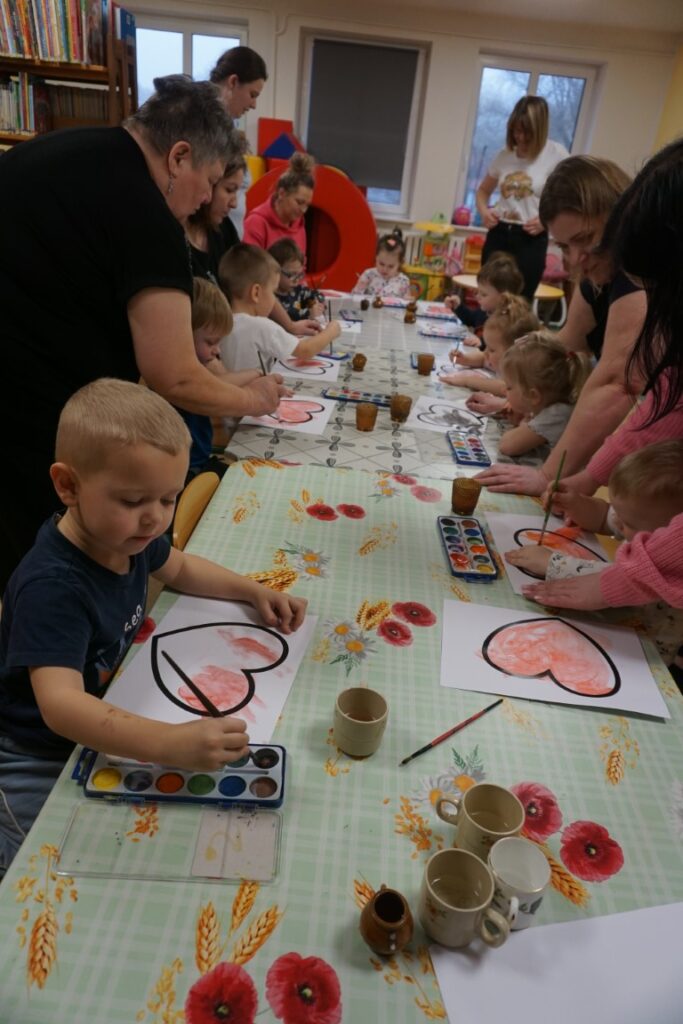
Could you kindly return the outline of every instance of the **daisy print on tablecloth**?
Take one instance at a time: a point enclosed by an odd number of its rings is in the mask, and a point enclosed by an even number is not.
[[[318,660],[323,660],[330,664],[344,663],[347,676],[369,656],[378,652],[378,639],[395,648],[401,648],[413,645],[414,635],[410,625],[422,628],[434,626],[437,621],[436,615],[426,606],[417,602],[399,602],[392,605],[390,601],[365,599],[361,604],[353,620],[349,619],[339,621],[329,620],[324,623],[324,648]]]
[[[298,545],[285,541],[281,551],[290,557],[293,566],[303,579],[327,578],[329,574],[326,569],[331,559],[323,553],[302,545]]]

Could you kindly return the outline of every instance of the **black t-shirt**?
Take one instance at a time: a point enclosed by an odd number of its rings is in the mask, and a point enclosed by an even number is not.
[[[35,754],[57,752],[67,753],[73,744],[50,730],[41,717],[30,681],[29,667],[66,667],[82,673],[85,691],[95,696],[101,696],[136,635],[144,618],[148,575],[163,566],[169,557],[170,544],[166,535],[155,540],[140,554],[130,558],[130,572],[123,575],[112,572],[91,559],[61,534],[54,519],[50,519],[40,529],[35,545],[16,569],[5,592],[0,630],[0,732],[29,747]]]
[[[149,286],[176,289],[192,295],[191,273],[183,232],[150,175],[141,150],[129,133],[121,128],[90,128],[51,133],[15,147],[0,158],[0,339],[2,367],[0,390],[0,426],[4,453],[14,464],[27,456],[23,445],[30,435],[31,460],[42,459],[37,472],[46,472],[53,450],[57,419],[64,402],[81,386],[104,375],[135,381],[138,376],[126,306],[132,297]]]
[[[591,309],[597,325],[587,334],[586,341],[590,350],[595,357],[599,360],[602,350],[607,320],[611,304],[620,298],[640,289],[622,271],[618,271],[610,285],[605,286],[597,291],[588,279],[583,279],[580,284],[580,291],[582,296]]]

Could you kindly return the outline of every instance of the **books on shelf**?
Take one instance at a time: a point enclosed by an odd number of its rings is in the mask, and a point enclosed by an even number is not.
[[[0,132],[32,135],[49,131],[55,126],[63,126],[71,123],[106,123],[108,118],[108,93],[105,88],[46,82],[19,71],[18,74],[0,79]]]
[[[106,43],[111,17],[116,39],[135,42],[135,21],[134,16],[111,1],[111,13],[109,0],[0,0],[0,56],[101,66],[106,65]]]

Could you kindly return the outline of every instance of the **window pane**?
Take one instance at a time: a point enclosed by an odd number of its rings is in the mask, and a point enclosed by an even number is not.
[[[197,81],[208,80],[211,71],[215,65],[218,58],[227,50],[240,45],[240,38],[209,35],[192,34],[192,77]]]
[[[154,91],[153,78],[183,72],[183,33],[152,29],[138,28],[136,34],[136,57],[139,101],[141,105]]]
[[[538,95],[545,98],[549,106],[550,122],[549,137],[565,146],[567,150],[571,151],[586,83],[583,78],[544,74],[540,74],[538,82]]]
[[[491,162],[499,150],[504,147],[508,119],[516,102],[527,93],[531,73],[492,67],[484,67],[482,74],[481,83],[466,182],[465,204],[475,211],[475,193]]]
[[[383,203],[390,191],[394,203],[399,204],[419,53],[417,49],[316,39],[313,44],[308,125],[306,132],[307,147],[317,160],[341,168],[357,185],[367,187],[369,202],[375,190],[381,190]]]

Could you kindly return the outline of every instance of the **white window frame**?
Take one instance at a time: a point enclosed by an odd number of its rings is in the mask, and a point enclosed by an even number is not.
[[[401,202],[397,204],[375,203],[369,202],[370,208],[379,217],[402,219],[406,218],[411,205],[417,162],[417,147],[418,131],[426,84],[425,72],[429,48],[428,44],[381,37],[362,37],[304,28],[302,32],[302,52],[301,81],[296,118],[297,135],[306,147],[310,104],[313,49],[316,40],[341,42],[356,45],[382,46],[387,48],[413,50],[418,52],[412,101],[408,127],[401,185]]]
[[[248,34],[247,25],[238,23],[191,19],[146,13],[136,15],[136,27],[145,29],[183,33],[183,45],[182,49],[184,74],[191,74],[192,60],[192,38],[194,34],[233,37],[239,39],[239,45],[247,45]]]
[[[467,185],[467,173],[470,157],[480,95],[483,72],[485,67],[493,67],[505,70],[526,72],[530,74],[528,93],[534,95],[540,75],[555,75],[565,77],[575,77],[585,79],[585,87],[570,153],[582,153],[587,151],[595,103],[597,82],[599,69],[599,65],[557,61],[553,59],[545,60],[537,56],[527,58],[516,55],[504,55],[493,53],[481,53],[479,59],[478,83],[468,118],[466,138],[468,143],[463,149],[455,197],[454,207],[464,201]]]

